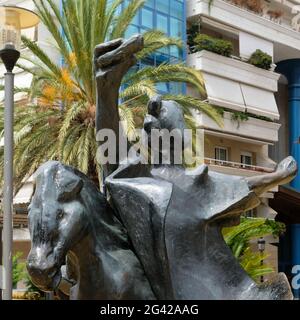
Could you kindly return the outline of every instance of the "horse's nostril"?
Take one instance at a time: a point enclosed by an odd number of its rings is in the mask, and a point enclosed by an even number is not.
[[[55,265],[51,265],[44,263],[37,263],[34,261],[30,261],[30,259],[27,263],[27,267],[28,271],[31,276],[40,277],[52,277],[56,274],[57,270],[57,266]]]

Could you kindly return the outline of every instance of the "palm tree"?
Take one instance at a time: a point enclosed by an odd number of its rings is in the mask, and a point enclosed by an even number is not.
[[[254,280],[258,280],[260,276],[262,276],[274,272],[272,267],[260,263],[269,256],[268,254],[255,251],[251,246],[250,241],[254,239],[271,235],[275,238],[285,232],[285,224],[264,218],[252,218],[242,217],[241,222],[238,226],[225,228],[222,231],[225,241],[232,251],[234,256],[236,257],[244,269]]]
[[[132,20],[144,3],[144,0],[132,0],[128,6],[118,15],[117,10],[124,0],[107,1],[103,0],[63,0],[62,5],[62,10],[51,0],[33,0],[41,20],[53,38],[56,49],[63,61],[62,65],[55,64],[46,52],[36,43],[25,37],[21,38],[29,54],[23,54],[22,58],[31,63],[33,67],[28,67],[20,63],[19,67],[33,75],[33,79],[29,94],[31,103],[24,107],[20,106],[16,107],[15,116],[15,156],[14,161],[16,190],[18,190],[25,178],[33,174],[39,165],[46,160],[55,159],[74,166],[96,180],[100,178],[100,169],[95,158],[97,145],[94,137],[95,133],[95,99],[96,93],[93,71],[93,52],[96,45],[116,38],[123,37]],[[163,82],[185,82],[197,89],[201,97],[205,96],[204,84],[200,73],[182,64],[164,64],[157,66],[141,68],[135,72],[129,72],[122,85],[123,90],[120,96],[123,102],[120,106],[120,118],[127,123],[128,134],[132,133],[135,127],[141,125],[141,119],[145,113],[148,98],[157,93],[157,84]],[[142,60],[162,48],[168,46],[175,46],[182,47],[181,40],[168,37],[161,31],[149,31],[144,34],[145,47],[138,55],[138,59]],[[188,123],[193,127],[192,114],[192,109],[199,110],[207,114],[220,124],[220,116],[213,107],[199,99],[181,95],[167,95],[163,98],[177,100],[183,107]],[[3,131],[3,111],[0,107],[0,132]],[[0,148],[0,163],[3,167],[3,148]],[[0,178],[2,182],[2,171]]]

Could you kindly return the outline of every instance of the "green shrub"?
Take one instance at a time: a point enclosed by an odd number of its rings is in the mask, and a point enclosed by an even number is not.
[[[259,49],[257,49],[251,56],[249,60],[247,61],[251,64],[255,66],[263,69],[268,70],[271,68],[272,62],[272,57],[268,54],[264,52]]]
[[[194,40],[199,32],[199,25],[193,24],[195,25],[190,26],[190,27],[187,31],[187,42],[190,52],[192,53],[196,51],[195,48],[195,44]]]
[[[230,56],[233,52],[233,45],[230,41],[214,38],[205,34],[198,34],[195,38],[194,40],[195,46],[196,51],[206,50],[209,51],[225,56]]]
[[[19,261],[23,254],[22,252],[18,252],[13,256],[12,261],[12,266],[13,270],[12,274],[13,280],[12,279],[13,284],[13,288],[16,288],[19,281],[20,281],[24,278],[25,270],[25,263],[20,263]]]

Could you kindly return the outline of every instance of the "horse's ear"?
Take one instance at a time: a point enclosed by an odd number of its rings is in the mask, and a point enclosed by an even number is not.
[[[64,172],[64,174],[60,176],[58,180],[57,179],[58,195],[58,201],[65,201],[73,199],[81,192],[83,186],[83,182],[81,178],[78,177],[70,172]]]

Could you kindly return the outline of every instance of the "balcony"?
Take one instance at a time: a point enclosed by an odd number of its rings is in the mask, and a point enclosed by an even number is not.
[[[256,140],[255,142],[258,144],[262,144],[273,143],[278,141],[278,131],[281,125],[277,123],[273,122],[266,121],[254,118],[248,118],[248,120],[237,122],[232,119],[232,113],[228,112],[224,112],[223,119],[223,127],[220,127],[209,117],[206,114],[200,113],[195,114],[195,117],[197,125],[198,126],[208,132],[212,131],[220,136],[224,135],[228,135],[235,136],[235,140],[242,140],[249,139]]]
[[[247,165],[240,163],[235,162],[218,160],[210,158],[204,158],[204,162],[209,166],[212,171],[239,176],[252,176],[264,174],[274,172],[274,169],[269,168],[260,166],[248,165]]]
[[[246,112],[267,117],[273,120],[279,120],[279,114],[274,95],[278,87],[278,80],[280,75],[271,71],[261,69],[240,60],[222,56],[214,53],[203,50],[195,53],[189,54],[187,60],[188,65],[201,71],[204,77],[208,100],[212,104],[238,111]]]
[[[242,4],[239,6],[233,3],[242,3],[242,1],[218,0],[214,0],[209,10],[209,0],[187,0],[187,16],[191,22],[198,20],[200,16],[211,20],[212,23],[221,23],[233,28],[261,37],[267,40],[287,46],[298,50],[300,46],[300,10],[297,10],[297,4],[299,5],[296,0],[278,0],[262,1],[262,7],[257,9],[251,10]]]
[[[14,228],[24,228],[28,227],[28,218],[26,214],[14,214],[13,217],[13,224]],[[3,225],[3,215],[0,215],[0,227],[4,226]]]

